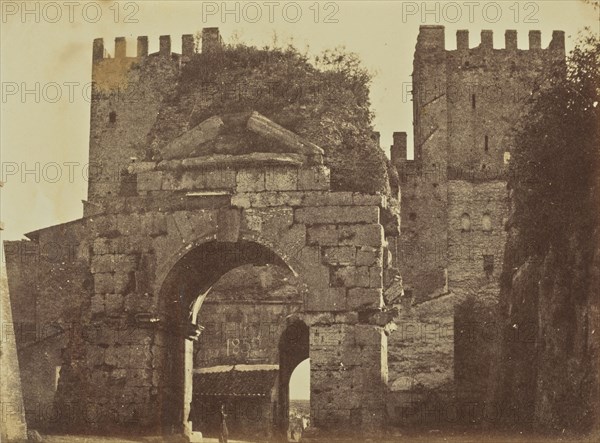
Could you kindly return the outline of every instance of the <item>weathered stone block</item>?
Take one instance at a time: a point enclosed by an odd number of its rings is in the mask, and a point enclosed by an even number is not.
[[[342,311],[346,309],[346,288],[329,288],[311,293],[307,296],[306,308],[307,311]]]
[[[383,259],[382,252],[381,248],[363,246],[358,248],[356,252],[356,266],[382,266]]]
[[[112,273],[98,273],[94,275],[94,290],[96,294],[100,294],[113,293],[115,292],[115,288],[114,277]]]
[[[106,254],[102,255],[96,255],[92,257],[91,266],[91,273],[109,273],[115,271],[116,256],[113,254]]]
[[[138,344],[127,346],[129,349],[128,358],[128,362],[129,368],[141,368],[145,369],[151,367],[152,354],[151,354],[149,345]]]
[[[243,210],[243,216],[244,226],[250,230],[260,232],[264,237],[276,240],[279,236],[281,231],[290,227],[293,223],[293,209],[285,207],[276,207],[274,208],[252,208]]]
[[[91,305],[90,307],[91,315],[97,314],[104,313],[105,308],[104,301],[104,294],[96,294],[91,297]]]
[[[383,270],[381,267],[377,266],[373,266],[369,268],[369,286],[372,288],[382,288],[383,286]]]
[[[338,231],[336,225],[319,225],[317,226],[312,226],[307,228],[308,242],[309,245],[332,246],[338,246]]]
[[[233,207],[244,208],[250,208],[251,206],[251,194],[241,193],[243,194],[235,194],[231,196],[231,204]]]
[[[103,364],[105,360],[105,348],[98,346],[92,346],[87,347],[87,353],[86,357],[88,365],[93,367],[94,366],[99,366]]]
[[[135,274],[133,271],[127,272],[121,272],[119,271],[114,273],[114,293],[122,294],[126,294],[135,291]]]
[[[375,326],[365,325],[356,325],[354,328],[354,333],[356,344],[360,346],[364,347],[368,349],[381,349],[383,342],[383,329],[379,327]],[[380,362],[375,361],[376,364],[380,364]]]
[[[368,309],[377,309],[383,306],[382,290],[374,288],[352,288],[348,290],[347,305],[349,309],[353,310]]]
[[[384,231],[382,226],[378,224],[372,224],[370,225],[359,225],[339,226],[338,230],[340,231],[339,240],[340,245],[349,244],[359,246],[381,246],[385,243],[384,235]]]
[[[341,246],[337,247],[326,247],[322,249],[322,261],[324,264],[341,265],[354,265],[356,256],[356,248],[352,246]]]
[[[105,354],[105,363],[108,365],[113,366],[117,368],[122,368],[127,367],[129,352],[128,346],[115,345],[107,347]]]
[[[217,222],[217,241],[224,241],[233,242],[238,241],[241,224],[241,214],[240,210],[232,209],[226,209],[218,211]]]
[[[332,270],[331,283],[332,286],[343,286],[348,288],[355,287],[369,287],[370,280],[369,277],[369,268],[363,266],[359,267],[353,266],[344,266],[339,268],[335,268]]]
[[[300,168],[298,171],[298,190],[329,190],[330,182],[330,173],[329,168],[322,166],[316,166],[308,168]]]
[[[122,313],[124,304],[124,297],[120,294],[105,294],[105,312],[109,315],[118,315]]]
[[[303,200],[303,206],[352,206],[352,192],[305,192]]]
[[[266,170],[265,179],[265,189],[275,191],[293,191],[298,189],[298,168],[271,167]]]
[[[265,190],[265,171],[257,169],[245,169],[237,171],[236,186],[236,192],[239,193],[256,192],[260,192]]]
[[[137,173],[137,190],[145,192],[150,191],[157,191],[161,190],[162,186],[163,176],[163,171],[146,171]]]
[[[184,173],[181,182],[181,189],[188,190],[223,190],[234,189],[236,185],[236,174],[235,170],[223,169],[192,171]]]
[[[311,326],[315,326],[337,324],[343,324],[352,325],[358,323],[359,318],[357,312],[338,312],[336,313],[319,313],[306,316],[306,321],[307,325]]]
[[[368,194],[354,193],[353,196],[353,204],[361,206],[372,206],[387,207],[387,199],[385,195],[372,195]]]
[[[284,257],[297,257],[301,250],[306,244],[306,228],[304,225],[294,224],[288,228],[280,231],[278,243],[284,252]]]
[[[260,208],[261,207],[290,206],[300,206],[302,203],[302,193],[293,191],[281,192],[283,191],[276,192],[269,191],[265,192],[257,193],[250,196],[251,206]]]
[[[300,208],[296,209],[295,214],[296,221],[300,223],[311,224],[325,224],[348,223],[379,223],[379,208],[370,206],[327,206],[325,207],[314,207]]]
[[[169,143],[163,150],[163,158],[168,159],[172,159],[189,157],[198,146],[216,137],[224,123],[219,116],[213,116],[187,131]]]
[[[329,289],[330,285],[330,271],[328,266],[319,264],[316,261],[314,264],[310,264],[304,268],[305,273],[304,276],[304,280],[309,287],[313,290],[317,289],[321,290],[325,290]]]

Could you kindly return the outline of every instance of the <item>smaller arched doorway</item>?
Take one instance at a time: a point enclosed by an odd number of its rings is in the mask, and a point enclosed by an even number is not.
[[[288,326],[282,334],[279,345],[279,383],[277,409],[275,427],[283,441],[287,441],[290,424],[289,416],[290,404],[290,380],[294,371],[298,365],[309,358],[309,328],[302,320],[294,320]]]
[[[297,365],[291,375],[289,385],[289,410],[288,441],[296,442],[300,440],[305,430],[310,425],[310,359],[306,359]]]

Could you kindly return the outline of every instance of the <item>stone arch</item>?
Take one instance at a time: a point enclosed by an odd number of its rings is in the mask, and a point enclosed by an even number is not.
[[[202,328],[196,324],[198,314],[203,302],[211,288],[219,279],[229,271],[245,264],[261,265],[272,264],[291,269],[281,258],[270,249],[258,243],[244,240],[236,242],[222,242],[212,240],[195,242],[195,247],[186,246],[187,253],[181,255],[162,280],[160,284],[158,309],[166,327],[162,339],[165,344],[165,351],[162,359],[163,375],[160,392],[162,409],[161,415],[164,432],[191,434],[192,428],[189,420],[192,397],[193,341],[200,335]]]

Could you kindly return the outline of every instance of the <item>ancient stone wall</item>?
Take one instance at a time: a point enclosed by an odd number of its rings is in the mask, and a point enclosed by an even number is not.
[[[45,298],[35,305],[37,318],[68,317],[79,321],[66,342],[55,400],[59,408],[67,409],[73,401],[84,414],[63,424],[64,428],[93,432],[155,432],[181,429],[183,418],[171,412],[181,410],[185,393],[181,393],[186,355],[183,346],[190,303],[230,270],[244,264],[287,266],[296,272],[308,290],[301,296],[304,319],[310,329],[312,420],[319,430],[375,430],[381,426],[387,375],[387,352],[385,327],[389,320],[383,311],[382,293],[384,234],[379,210],[387,205],[385,196],[329,191],[329,170],[321,165],[307,165],[284,156],[262,157],[249,156],[232,159],[220,157],[135,165],[135,195],[95,201],[83,219],[62,226],[47,228],[28,235],[35,243],[47,240],[76,243],[74,263],[82,266],[81,272],[57,266],[55,286],[41,287]],[[287,314],[273,309],[265,316]],[[70,290],[61,292],[56,285],[64,285]]]
[[[32,241],[5,242],[9,286],[12,291],[15,334],[22,378],[28,382],[23,384],[23,394],[26,417],[29,424],[33,429],[48,430],[54,429],[65,422],[72,422],[73,411],[66,399],[64,408],[56,408],[55,397],[59,389],[59,378],[67,372],[67,366],[81,360],[82,354],[68,351],[80,326],[88,321],[89,298],[92,282],[89,267],[89,245],[81,228],[77,223],[68,223],[57,227],[53,232],[41,232],[31,235]]]

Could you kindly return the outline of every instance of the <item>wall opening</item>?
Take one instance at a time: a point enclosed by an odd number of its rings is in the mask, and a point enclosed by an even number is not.
[[[289,387],[289,411],[288,415],[289,419],[288,432],[288,441],[296,442],[300,440],[304,431],[310,423],[310,359],[306,359],[299,364],[294,370],[290,378]]]
[[[254,242],[240,241],[236,243],[210,241],[192,249],[175,264],[166,277],[161,289],[161,311],[165,312],[170,327],[163,337],[166,347],[163,363],[163,374],[158,402],[162,406],[161,421],[164,434],[182,434],[193,437],[195,432],[211,429],[211,423],[219,423],[221,405],[225,406],[230,436],[234,438],[244,437],[248,426],[261,427],[260,432],[272,432],[274,412],[272,405],[277,397],[278,382],[278,324],[283,331],[289,312],[270,312],[268,304],[243,299],[248,292],[269,285],[272,279],[259,273],[251,289],[230,287],[218,289],[227,276],[245,267],[278,268],[290,278],[295,277],[290,268],[272,251]],[[198,345],[209,335],[218,342],[203,347]],[[301,297],[295,305],[298,311],[303,307]],[[268,352],[262,352],[264,346],[268,347]],[[238,275],[230,281],[239,281]],[[222,296],[228,297],[224,303]]]
[[[281,438],[285,441],[294,437],[299,439],[305,427],[301,426],[310,418],[310,388],[309,327],[303,322],[299,320],[292,322],[282,334],[279,344],[279,399],[277,407],[279,413],[275,421],[275,426]],[[298,368],[298,373],[294,379],[291,378]],[[292,396],[294,393],[295,400]]]
[[[486,274],[486,276],[490,277],[493,275],[494,269],[494,255],[483,255],[483,269]]]
[[[485,135],[484,140],[484,148],[485,152],[488,152],[489,148],[489,139],[488,135]]]
[[[117,115],[115,111],[111,111],[109,114],[109,123],[116,123],[117,117]]]
[[[475,94],[472,94],[471,99],[472,110],[473,109],[477,108],[476,107],[476,98]]]
[[[489,232],[492,230],[492,226],[491,217],[488,213],[485,213],[482,218],[482,230],[485,232]]]
[[[471,230],[471,222],[470,215],[467,213],[463,213],[460,220],[461,224],[461,231],[463,232],[467,232]]]
[[[510,161],[511,155],[509,151],[505,151],[503,155],[503,160],[505,165],[507,165]]]

